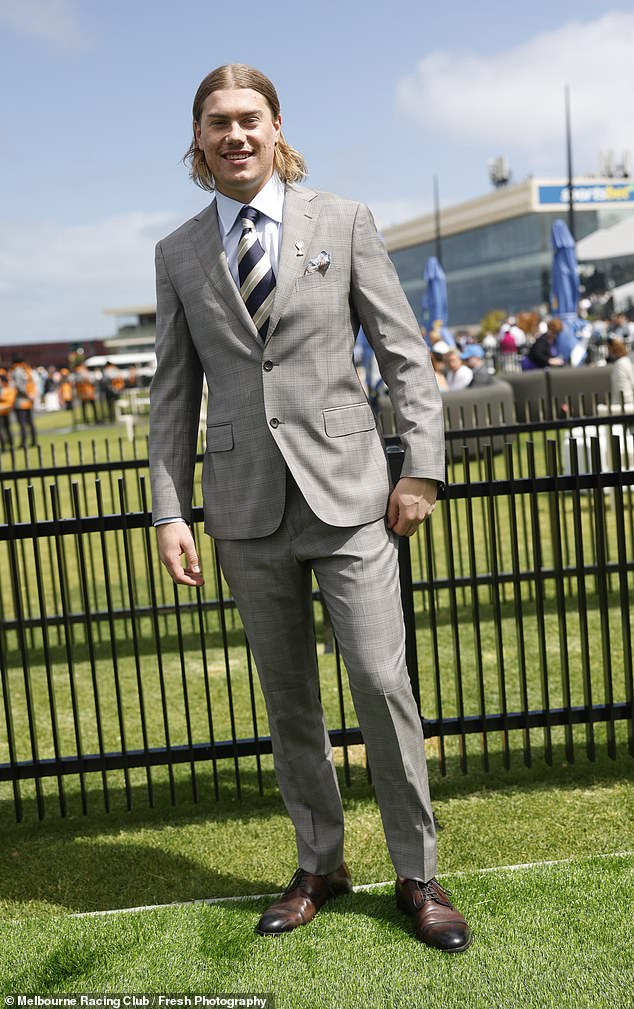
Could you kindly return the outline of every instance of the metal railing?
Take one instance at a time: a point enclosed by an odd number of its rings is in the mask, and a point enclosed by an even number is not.
[[[204,790],[218,796],[226,786],[240,795],[243,774],[253,776],[261,790],[270,746],[263,700],[241,623],[220,571],[211,540],[198,536],[207,584],[199,590],[176,589],[158,563],[148,501],[146,456],[128,459],[46,460],[39,456],[0,472],[4,521],[0,528],[0,686],[0,790],[10,788],[17,818],[24,816],[24,802],[34,800],[39,817],[54,803],[63,815],[77,807],[88,813],[96,783],[106,811],[115,792],[129,807],[140,787],[152,805],[157,787],[166,788],[173,803],[186,787],[196,801]],[[400,547],[401,582],[407,635],[407,663],[430,748],[445,774],[451,756],[465,773],[474,762],[489,769],[493,757],[509,768],[514,751],[529,766],[537,753],[550,763],[558,746],[569,761],[581,747],[591,760],[601,745],[614,757],[621,739],[634,756],[631,621],[630,601],[634,568],[634,467],[631,416],[581,418],[449,433],[449,480],[433,518]],[[345,781],[362,739],[328,618],[315,586],[314,599],[322,698],[333,744],[340,751]],[[396,440],[388,438],[388,454],[396,476],[402,459]],[[479,449],[459,453],[455,446],[475,438]],[[490,437],[502,433],[504,450],[494,454]],[[201,530],[202,508],[196,501],[193,528]]]

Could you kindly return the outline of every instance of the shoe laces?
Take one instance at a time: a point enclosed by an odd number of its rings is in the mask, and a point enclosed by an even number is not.
[[[331,896],[337,896],[331,885],[326,875],[312,874],[305,870],[299,867],[295,872],[284,892],[284,896],[297,888],[303,889],[305,893],[310,893],[310,889],[304,885],[308,877],[322,878]]]
[[[289,883],[284,891],[285,895],[297,887],[300,886],[303,879],[307,874],[305,871],[300,868],[298,868],[293,875]]]
[[[443,888],[434,878],[426,882],[416,881],[418,889],[422,896],[424,901],[433,900],[439,903],[445,903],[444,897],[448,901],[452,894]]]

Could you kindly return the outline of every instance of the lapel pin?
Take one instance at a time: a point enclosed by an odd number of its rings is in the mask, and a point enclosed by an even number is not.
[[[304,242],[302,241],[297,241],[295,242],[296,254],[298,256],[303,256],[304,254]]]

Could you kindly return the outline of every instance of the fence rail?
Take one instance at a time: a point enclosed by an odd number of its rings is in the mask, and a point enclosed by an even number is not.
[[[165,784],[174,803],[184,782],[196,800],[205,789],[218,797],[231,769],[231,787],[240,796],[242,775],[253,773],[261,790],[270,748],[264,705],[240,619],[223,580],[210,539],[199,536],[206,586],[189,592],[175,588],[158,563],[149,512],[146,457],[48,465],[41,457],[0,472],[4,521],[0,526],[0,673],[1,688],[0,791],[9,787],[17,818],[24,816],[25,800],[34,798],[39,817],[54,803],[63,815],[70,809],[90,810],[89,791],[98,781],[106,810],[116,793],[129,807],[140,784],[153,804],[157,786]],[[631,431],[634,415],[573,419],[450,432],[449,480],[432,520],[400,545],[401,584],[407,634],[407,661],[426,736],[444,774],[451,755],[465,773],[475,760],[487,770],[494,755],[508,768],[514,752],[529,766],[537,753],[551,763],[557,746],[570,761],[581,748],[591,760],[601,745],[614,757],[620,743],[634,756],[631,598],[634,573],[634,463]],[[315,584],[314,604],[323,704],[346,781],[362,740],[327,614]],[[394,439],[388,439],[388,456],[396,474],[402,457]],[[468,438],[478,440],[478,453],[454,449]],[[203,508],[195,502],[193,525],[200,532]],[[490,438],[503,434],[503,451],[494,454]]]

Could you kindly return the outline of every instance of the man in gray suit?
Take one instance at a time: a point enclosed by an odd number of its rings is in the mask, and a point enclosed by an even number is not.
[[[443,424],[439,393],[418,327],[366,206],[296,185],[306,174],[303,158],[283,138],[278,97],[270,80],[254,68],[233,64],[216,69],[203,80],[193,102],[193,140],[188,154],[194,181],[216,194],[212,204],[157,245],[157,370],[152,384],[150,451],[153,509],[161,559],[177,584],[202,585],[200,564],[189,525],[203,374],[209,391],[203,485],[205,531],[213,536],[254,655],[266,703],[279,787],[295,828],[299,867],[283,896],[262,915],[256,931],[274,936],[309,922],[327,900],[352,889],[343,854],[343,813],[331,749],[320,702],[312,616],[312,572],[317,578],[340,645],[368,755],[390,854],[397,873],[397,905],[414,919],[419,940],[452,953],[468,948],[470,928],[436,880],[436,847],[420,720],[406,671],[397,561],[397,536],[411,535],[433,510],[438,483],[444,479]],[[375,353],[392,401],[405,453],[402,479],[391,490],[383,442],[353,366],[353,346],[360,324]]]

